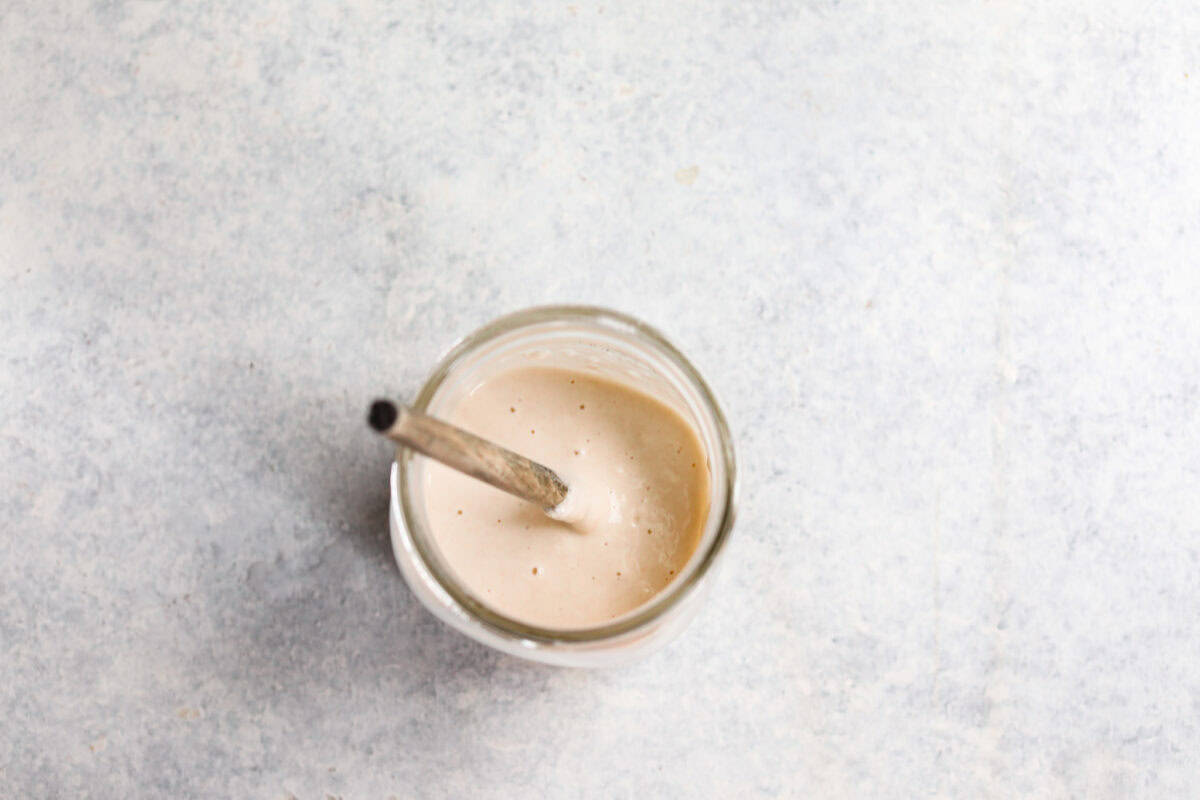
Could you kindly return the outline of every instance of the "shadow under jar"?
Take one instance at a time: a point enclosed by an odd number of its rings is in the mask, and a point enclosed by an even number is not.
[[[611,620],[589,627],[567,628],[542,627],[501,613],[468,587],[444,557],[429,526],[425,494],[427,458],[399,448],[391,474],[390,528],[394,553],[403,577],[418,598],[434,615],[466,635],[497,650],[526,659],[563,666],[593,667],[618,665],[646,655],[676,636],[694,616],[715,577],[715,570],[732,527],[736,501],[736,478],[733,445],[728,426],[713,394],[695,368],[659,332],[626,315],[595,307],[558,306],[535,308],[502,317],[465,338],[440,362],[412,405],[417,410],[445,418],[466,395],[490,376],[524,368],[560,369],[625,385],[669,407],[692,426],[706,455],[708,510],[695,550],[671,581],[639,606]]]

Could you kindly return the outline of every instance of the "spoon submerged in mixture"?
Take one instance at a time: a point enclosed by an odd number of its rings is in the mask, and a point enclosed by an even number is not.
[[[563,520],[568,487],[556,473],[545,466],[494,443],[481,438],[462,429],[407,407],[384,400],[377,400],[372,404],[368,417],[370,427],[398,444],[411,448],[452,468],[541,507],[551,518]]]

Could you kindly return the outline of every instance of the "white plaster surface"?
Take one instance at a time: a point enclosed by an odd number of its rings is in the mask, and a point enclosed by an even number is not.
[[[1200,17],[1193,3],[875,2],[741,3],[79,2],[8,0],[0,10],[0,797],[122,798],[1195,797],[1200,791]],[[530,305],[566,301],[609,305],[657,324],[700,366],[723,399],[737,436],[743,485],[740,519],[711,603],[673,646],[634,667],[610,672],[565,671],[525,664],[477,646],[432,620],[401,583],[385,542],[387,450],[364,429],[366,401],[380,392],[411,396],[444,348],[493,316]]]

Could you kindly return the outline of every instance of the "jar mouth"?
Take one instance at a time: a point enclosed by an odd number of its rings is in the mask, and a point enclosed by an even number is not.
[[[596,643],[625,636],[656,620],[693,592],[715,563],[728,538],[734,522],[738,487],[732,438],[726,419],[713,392],[692,364],[657,330],[627,315],[600,307],[566,305],[534,307],[502,316],[458,341],[438,363],[411,406],[426,412],[439,389],[468,355],[497,337],[529,327],[551,323],[581,323],[618,333],[631,334],[648,343],[679,370],[698,396],[715,429],[716,449],[709,457],[724,461],[724,480],[714,485],[706,531],[716,519],[715,534],[701,542],[700,551],[692,554],[687,571],[645,603],[607,624],[579,628],[552,628],[531,624],[495,611],[462,585],[443,561],[425,528],[409,483],[415,454],[403,448],[397,450],[391,483],[391,512],[402,517],[404,531],[424,571],[453,602],[475,622],[497,634],[537,644]]]

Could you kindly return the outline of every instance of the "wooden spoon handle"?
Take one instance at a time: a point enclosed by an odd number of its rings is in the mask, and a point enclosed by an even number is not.
[[[369,419],[371,426],[390,439],[504,491],[548,509],[558,506],[566,496],[568,487],[552,470],[523,456],[452,425],[402,405],[398,406],[388,401],[377,401],[372,407]]]

